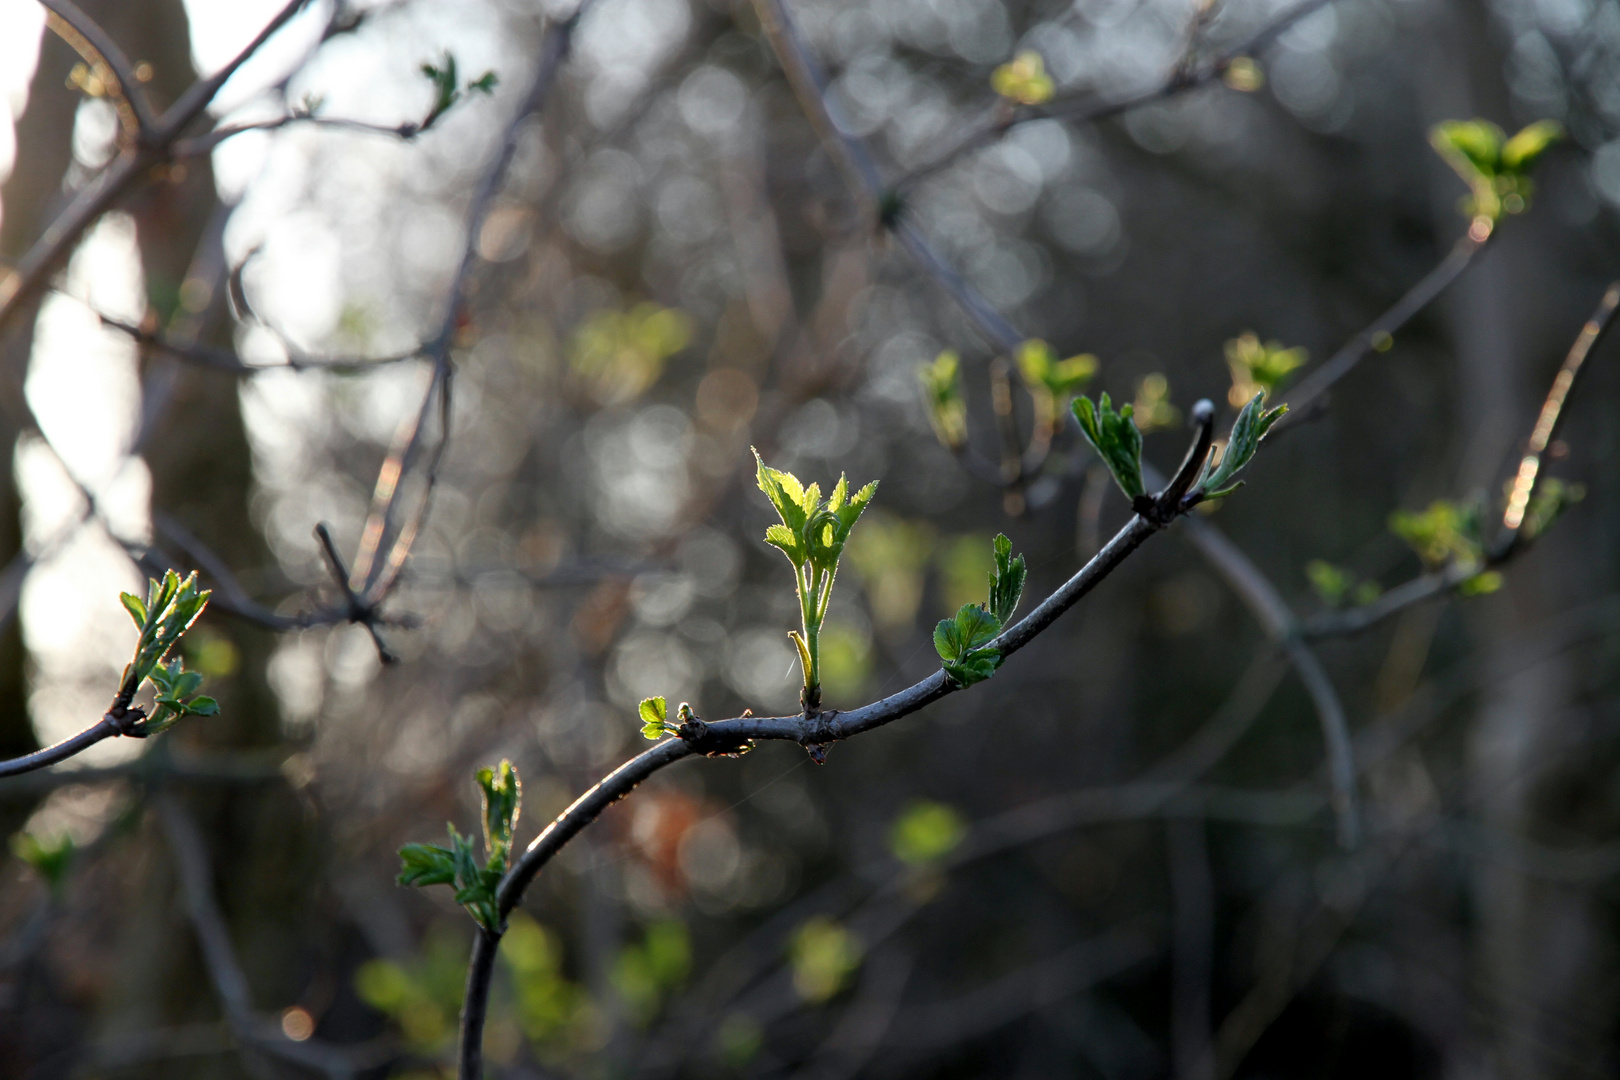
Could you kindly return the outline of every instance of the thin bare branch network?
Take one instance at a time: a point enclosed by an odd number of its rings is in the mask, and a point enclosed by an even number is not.
[[[186,128],[202,114],[228,79],[309,1],[290,0],[236,56],[215,73],[196,82],[160,117],[155,118],[140,140],[124,148],[102,174],[76,194],[66,209],[48,227],[0,285],[0,334],[8,332],[19,314],[35,300],[67,258],[85,231],[132,189],[151,175],[153,166],[168,161],[174,145]],[[89,18],[76,10],[74,27],[94,25]]]
[[[1054,100],[1045,104],[998,111],[992,119],[967,133],[935,157],[900,176],[891,189],[898,194],[953,165],[967,155],[999,140],[1012,128],[1039,119],[1057,119],[1080,124],[1098,123],[1207,85],[1223,77],[1235,61],[1263,52],[1294,24],[1327,6],[1332,0],[1304,0],[1255,33],[1216,55],[1200,66],[1197,62],[1197,48],[1210,5],[1200,5],[1189,25],[1189,44],[1158,86],[1137,95],[1117,100],[1100,99],[1094,92]]]
[[[1524,535],[1526,515],[1541,475],[1543,458],[1559,432],[1567,414],[1565,408],[1590,355],[1612,327],[1620,307],[1620,281],[1610,285],[1591,317],[1585,322],[1562,363],[1543,402],[1510,486],[1497,534],[1478,563],[1455,561],[1438,571],[1424,574],[1390,590],[1370,602],[1339,611],[1327,611],[1300,624],[1299,633],[1305,637],[1320,638],[1356,634],[1431,598],[1447,594],[1486,573],[1501,568],[1528,550],[1535,538]]]
[[[206,844],[196,824],[173,793],[164,792],[156,800],[156,809],[177,865],[187,914],[195,931],[208,975],[232,1033],[249,1049],[319,1072],[333,1080],[346,1080],[362,1070],[379,1066],[395,1055],[389,1050],[356,1053],[312,1039],[295,1041],[284,1034],[279,1024],[261,1015],[254,1008],[247,978],[237,959],[227,923],[214,895]]]

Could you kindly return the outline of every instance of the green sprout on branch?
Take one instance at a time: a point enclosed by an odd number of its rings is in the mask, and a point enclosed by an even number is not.
[[[1096,357],[1090,354],[1082,354],[1059,360],[1048,342],[1038,339],[1028,339],[1016,350],[1015,359],[1021,377],[1034,399],[1038,424],[1051,425],[1071,396],[1083,389],[1095,374],[1098,366]]]
[[[990,678],[1002,663],[1002,653],[992,643],[1010,619],[1020,600],[1027,574],[1024,556],[1011,556],[1011,543],[1006,536],[998,534],[993,543],[995,566],[989,575],[989,596],[986,604],[966,603],[954,617],[939,621],[934,632],[934,643],[946,674],[957,686],[966,687]]]
[[[804,677],[801,701],[806,711],[820,708],[820,631],[826,615],[840,555],[852,529],[873,496],[878,485],[873,481],[851,495],[846,478],[842,476],[828,499],[822,500],[818,483],[806,487],[792,474],[766,466],[756,450],[757,482],[777,512],[782,524],[769,526],[764,540],[783,552],[793,566],[801,616],[801,631],[789,632],[799,654]]]
[[[681,702],[677,710],[677,722],[672,723],[668,719],[667,700],[661,696],[645,698],[638,705],[638,715],[643,724],[641,730],[644,737],[650,740],[656,740],[668,735],[679,735],[682,725],[691,724],[697,717],[687,702]]]
[[[995,93],[1011,103],[1029,106],[1042,104],[1053,98],[1055,87],[1052,77],[1045,71],[1043,57],[1032,49],[1018,52],[1013,60],[994,69],[991,76],[991,86]]]
[[[1227,398],[1234,407],[1241,407],[1260,390],[1271,396],[1289,375],[1308,360],[1308,351],[1301,347],[1289,348],[1274,340],[1262,342],[1255,333],[1247,332],[1226,342],[1225,357],[1233,381]]]
[[[918,372],[930,421],[940,442],[953,452],[961,449],[966,440],[966,405],[960,386],[960,361],[957,352],[945,350],[930,364],[921,365]]]
[[[462,86],[459,81],[457,61],[453,53],[446,51],[441,63],[424,62],[420,66],[420,72],[433,84],[435,95],[434,102],[428,114],[416,128],[413,134],[427,130],[467,94],[476,93],[491,95],[498,83],[497,73],[491,70]]]
[[[402,886],[454,885],[454,897],[484,929],[498,931],[501,919],[496,891],[510,863],[514,827],[520,813],[521,787],[517,772],[508,760],[502,760],[497,768],[481,768],[476,775],[483,801],[484,864],[480,867],[472,847],[473,837],[460,835],[453,824],[448,824],[449,847],[430,844],[407,844],[398,851],[403,865],[396,881]]]
[[[146,600],[125,592],[119,598],[140,632],[132,659],[124,670],[120,687],[108,715],[121,724],[122,734],[143,738],[164,731],[186,715],[213,716],[220,710],[214,698],[197,694],[203,678],[199,673],[185,671],[180,657],[165,663],[166,656],[206,608],[211,592],[199,588],[195,571],[183,580],[171,569],[159,580],[150,580]],[[130,704],[142,684],[150,680],[156,693],[152,714]]]
[[[1128,402],[1116,413],[1106,392],[1101,395],[1097,404],[1083,396],[1076,398],[1070,406],[1086,439],[1097,452],[1123,492],[1132,501],[1145,494],[1141,465],[1142,435],[1132,419],[1134,407]]]
[[[1213,452],[1206,460],[1193,488],[1208,499],[1224,498],[1242,486],[1243,481],[1234,481],[1234,477],[1252,460],[1260,443],[1273,425],[1288,410],[1285,404],[1268,410],[1264,407],[1265,391],[1259,391],[1241,409],[1224,448],[1218,456]]]
[[[1563,136],[1563,127],[1553,120],[1536,121],[1508,138],[1500,127],[1489,122],[1477,119],[1469,121],[1446,121],[1433,126],[1430,135],[1431,145],[1471,189],[1460,205],[1465,216],[1485,220],[1485,234],[1505,214],[1517,214],[1527,209],[1534,185],[1527,175],[1546,150]]]

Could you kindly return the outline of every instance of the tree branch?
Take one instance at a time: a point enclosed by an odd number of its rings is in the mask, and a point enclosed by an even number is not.
[[[116,42],[99,24],[69,0],[38,0],[51,16],[51,28],[91,64],[99,62],[113,78],[112,94],[124,107],[118,111],[129,133],[138,143],[150,137],[157,131],[158,122],[141,87],[133,66]]]

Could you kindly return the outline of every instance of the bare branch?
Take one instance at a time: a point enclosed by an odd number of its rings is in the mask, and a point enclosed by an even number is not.
[[[356,1061],[344,1050],[312,1040],[294,1041],[284,1036],[279,1025],[256,1014],[247,979],[237,959],[225,918],[214,896],[206,846],[197,826],[172,793],[161,793],[156,800],[156,809],[176,861],[187,913],[195,931],[210,980],[232,1033],[253,1048],[336,1079],[353,1077],[359,1068],[377,1063]]]
[[[120,47],[103,28],[69,0],[39,0],[50,14],[50,27],[92,65],[99,63],[112,78],[112,85],[107,88],[117,104],[119,113],[129,135],[139,143],[155,134],[158,124],[132,65]]]
[[[903,175],[893,186],[900,193],[953,164],[966,155],[999,140],[1009,129],[1034,120],[1053,118],[1076,123],[1097,123],[1170,98],[1220,79],[1237,59],[1263,51],[1295,23],[1327,5],[1331,0],[1305,0],[1250,37],[1225,50],[1199,72],[1191,69],[1192,45],[1157,87],[1138,95],[1118,101],[1100,100],[1092,93],[1056,100],[1040,106],[1024,106],[1000,114],[967,134],[935,158]],[[1193,36],[1200,30],[1203,19],[1196,17],[1190,28]]]
[[[1307,637],[1328,637],[1358,633],[1428,599],[1448,593],[1485,572],[1499,568],[1527,550],[1532,539],[1521,532],[1539,476],[1542,458],[1564,421],[1566,404],[1591,352],[1611,328],[1620,309],[1620,281],[1610,285],[1593,314],[1582,327],[1559,370],[1542,405],[1511,485],[1500,531],[1480,563],[1453,562],[1440,570],[1419,576],[1380,595],[1376,600],[1341,611],[1326,612],[1301,624],[1300,633]]]
[[[24,756],[0,762],[0,779],[14,776],[50,766],[73,757],[89,747],[106,739],[124,734],[106,716],[90,727],[56,744]]]

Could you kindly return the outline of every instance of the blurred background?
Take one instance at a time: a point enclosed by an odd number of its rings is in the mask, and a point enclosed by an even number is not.
[[[1069,420],[1034,473],[1010,490],[995,482],[1009,422],[1027,437],[1043,406],[851,189],[743,0],[596,0],[543,107],[521,115],[548,27],[571,2],[321,3],[308,6],[226,85],[210,116],[222,126],[286,116],[290,108],[387,127],[421,122],[435,102],[423,63],[498,76],[414,137],[300,122],[244,133],[154,173],[88,230],[43,300],[5,331],[0,419],[0,749],[19,755],[95,722],[135,638],[116,597],[158,565],[200,570],[217,599],[186,644],[223,711],[147,741],[112,740],[53,772],[0,782],[0,825],[17,839],[0,868],[0,1075],[23,1077],[447,1076],[473,925],[444,888],[398,889],[396,848],[477,822],[476,768],[510,757],[525,784],[520,841],[641,747],[636,701],[658,693],[712,718],[796,709],[795,601],[748,450],[821,484],[882,482],[847,551],[824,641],[827,704],[852,708],[931,673],[933,623],[984,593],[992,536],[1004,531],[1030,562],[1026,607],[1064,581],[1130,514]],[[1527,1077],[1612,1075],[1620,1062],[1620,478],[1620,357],[1600,345],[1545,469],[1586,495],[1484,595],[1439,597],[1368,630],[1316,643],[1355,737],[1365,837],[1353,852],[1336,843],[1317,715],[1297,674],[1179,526],[1154,540],[991,681],[809,762],[792,744],[674,766],[607,813],[537,879],[504,944],[487,1047],[492,1075],[611,1077]],[[1390,517],[1478,497],[1496,506],[1555,370],[1620,263],[1620,9],[1600,0],[1334,0],[1204,85],[1098,123],[1022,122],[907,187],[900,211],[1020,333],[1097,360],[1087,391],[1138,403],[1149,461],[1173,469],[1188,437],[1178,417],[1200,396],[1229,406],[1228,342],[1248,332],[1323,360],[1441,261],[1468,229],[1463,184],[1428,145],[1439,120],[1561,121],[1569,134],[1537,167],[1535,192],[1444,293],[1250,468],[1247,487],[1210,514],[1304,618],[1424,572]],[[788,1],[846,127],[892,182],[1002,114],[990,76],[1023,49],[1039,52],[1060,101],[1125,102],[1222,54],[1289,10],[1274,0]],[[101,177],[126,136],[107,85],[26,0],[3,0],[0,43],[0,260],[14,266],[75,192]],[[319,615],[345,609],[312,528],[323,521],[351,559],[434,378],[418,347],[438,334],[466,242],[468,204],[510,131],[516,154],[474,236],[466,313],[454,322],[448,440],[429,399],[433,445],[395,473],[421,523],[375,631]],[[281,6],[257,0],[85,0],[163,106],[236,53]],[[947,348],[959,354],[969,454],[936,438],[917,372]],[[246,984],[225,1002],[198,939],[209,895]],[[152,349],[105,318],[197,349]],[[233,356],[261,371],[211,370],[198,356]]]

